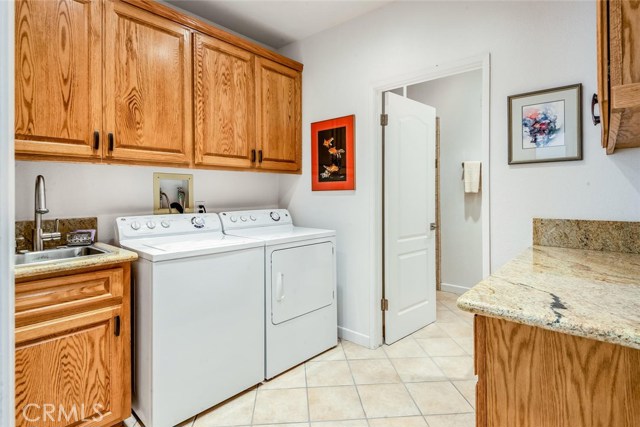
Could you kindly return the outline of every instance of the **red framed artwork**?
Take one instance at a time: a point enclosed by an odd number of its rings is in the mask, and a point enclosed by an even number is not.
[[[354,129],[355,115],[343,117],[317,122],[311,124],[312,158],[312,191],[351,190],[355,190],[355,162],[354,139]]]

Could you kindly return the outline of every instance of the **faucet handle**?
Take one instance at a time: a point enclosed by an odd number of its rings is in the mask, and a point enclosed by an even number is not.
[[[54,231],[55,233],[59,233],[59,231],[60,219],[58,218],[59,219],[55,219],[54,226]]]

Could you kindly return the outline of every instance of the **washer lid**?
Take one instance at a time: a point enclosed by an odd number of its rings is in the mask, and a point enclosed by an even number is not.
[[[214,254],[264,246],[264,242],[259,240],[234,236],[230,236],[215,232],[213,233],[194,235],[175,235],[171,236],[142,238],[120,241],[120,244],[123,248],[134,251],[142,258],[154,262]]]
[[[313,228],[297,227],[289,225],[290,226],[261,227],[230,231],[231,235],[263,240],[267,246],[273,245],[289,243],[322,238],[333,238],[336,234],[334,230],[317,229]]]

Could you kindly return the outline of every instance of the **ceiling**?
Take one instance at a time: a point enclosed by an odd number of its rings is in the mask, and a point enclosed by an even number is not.
[[[394,0],[235,0],[165,0],[169,3],[261,43],[276,49],[330,28],[371,11],[389,3]]]

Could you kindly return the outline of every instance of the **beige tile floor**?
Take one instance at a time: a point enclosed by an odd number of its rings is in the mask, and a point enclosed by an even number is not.
[[[371,350],[343,340],[338,346],[260,386],[183,423],[180,427],[207,427],[240,426],[282,427],[474,427],[475,379],[473,373],[473,357],[472,315],[461,311],[455,305],[456,295],[438,291],[436,322],[391,345]]]

